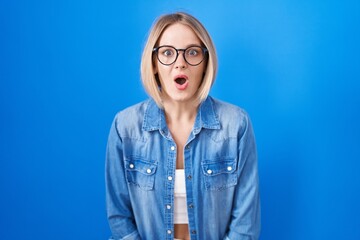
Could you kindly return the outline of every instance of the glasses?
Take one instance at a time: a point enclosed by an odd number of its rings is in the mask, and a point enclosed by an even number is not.
[[[156,54],[157,58],[161,64],[166,65],[170,65],[174,63],[177,59],[179,55],[179,51],[183,51],[183,55],[184,59],[188,64],[192,66],[196,66],[200,64],[204,59],[208,51],[205,47],[195,46],[191,46],[184,49],[176,49],[176,48],[172,46],[165,45],[153,49],[153,52],[157,53]]]

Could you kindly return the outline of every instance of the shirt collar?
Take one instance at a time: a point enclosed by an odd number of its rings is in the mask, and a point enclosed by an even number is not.
[[[207,97],[200,105],[198,111],[195,122],[193,131],[197,133],[203,128],[212,129],[220,129],[220,124],[217,116],[216,116],[212,97]],[[150,99],[149,98],[145,112],[143,124],[142,128],[144,131],[165,130],[167,129],[165,115],[163,109],[158,107],[154,100]]]

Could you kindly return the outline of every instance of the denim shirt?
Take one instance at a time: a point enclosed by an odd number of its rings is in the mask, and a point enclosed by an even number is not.
[[[184,149],[178,149],[167,126],[164,111],[151,99],[128,108],[118,113],[113,121],[108,140],[106,160],[106,192],[107,214],[112,235],[110,239],[145,240],[174,239],[173,207],[174,203],[174,183],[177,151],[182,151],[184,158],[184,164],[189,231],[191,240],[217,240],[221,239],[242,240],[258,239],[260,228],[260,210],[259,187],[256,146],[252,126],[247,114],[239,107],[208,97],[199,106],[194,125]]]

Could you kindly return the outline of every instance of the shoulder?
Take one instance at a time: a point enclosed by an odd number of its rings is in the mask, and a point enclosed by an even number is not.
[[[249,115],[246,110],[234,104],[217,99],[211,97],[212,102],[214,111],[217,118],[220,124],[222,130],[228,133],[229,135],[238,134],[242,135],[250,126],[251,128],[251,123]]]
[[[150,99],[143,101],[131,106],[121,110],[115,115],[114,122],[118,131],[123,133],[124,129],[126,129],[141,128],[146,110],[148,105],[149,105]]]
[[[249,118],[248,113],[242,108],[238,106],[231,103],[227,102],[211,97],[211,100],[213,104],[214,110],[214,111],[221,122],[225,120],[229,120],[233,119],[237,121],[241,120],[245,120]]]
[[[136,104],[128,107],[121,110],[116,114],[116,118],[118,119],[131,118],[136,116],[140,116],[140,115],[145,113],[146,109],[147,106],[150,100],[149,99],[144,101],[143,101]]]

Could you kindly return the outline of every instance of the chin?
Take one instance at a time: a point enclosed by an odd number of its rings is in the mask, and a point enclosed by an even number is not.
[[[197,98],[195,93],[185,92],[179,92],[175,91],[169,94],[168,92],[164,97],[170,101],[182,103],[188,102],[192,102],[196,101]]]

